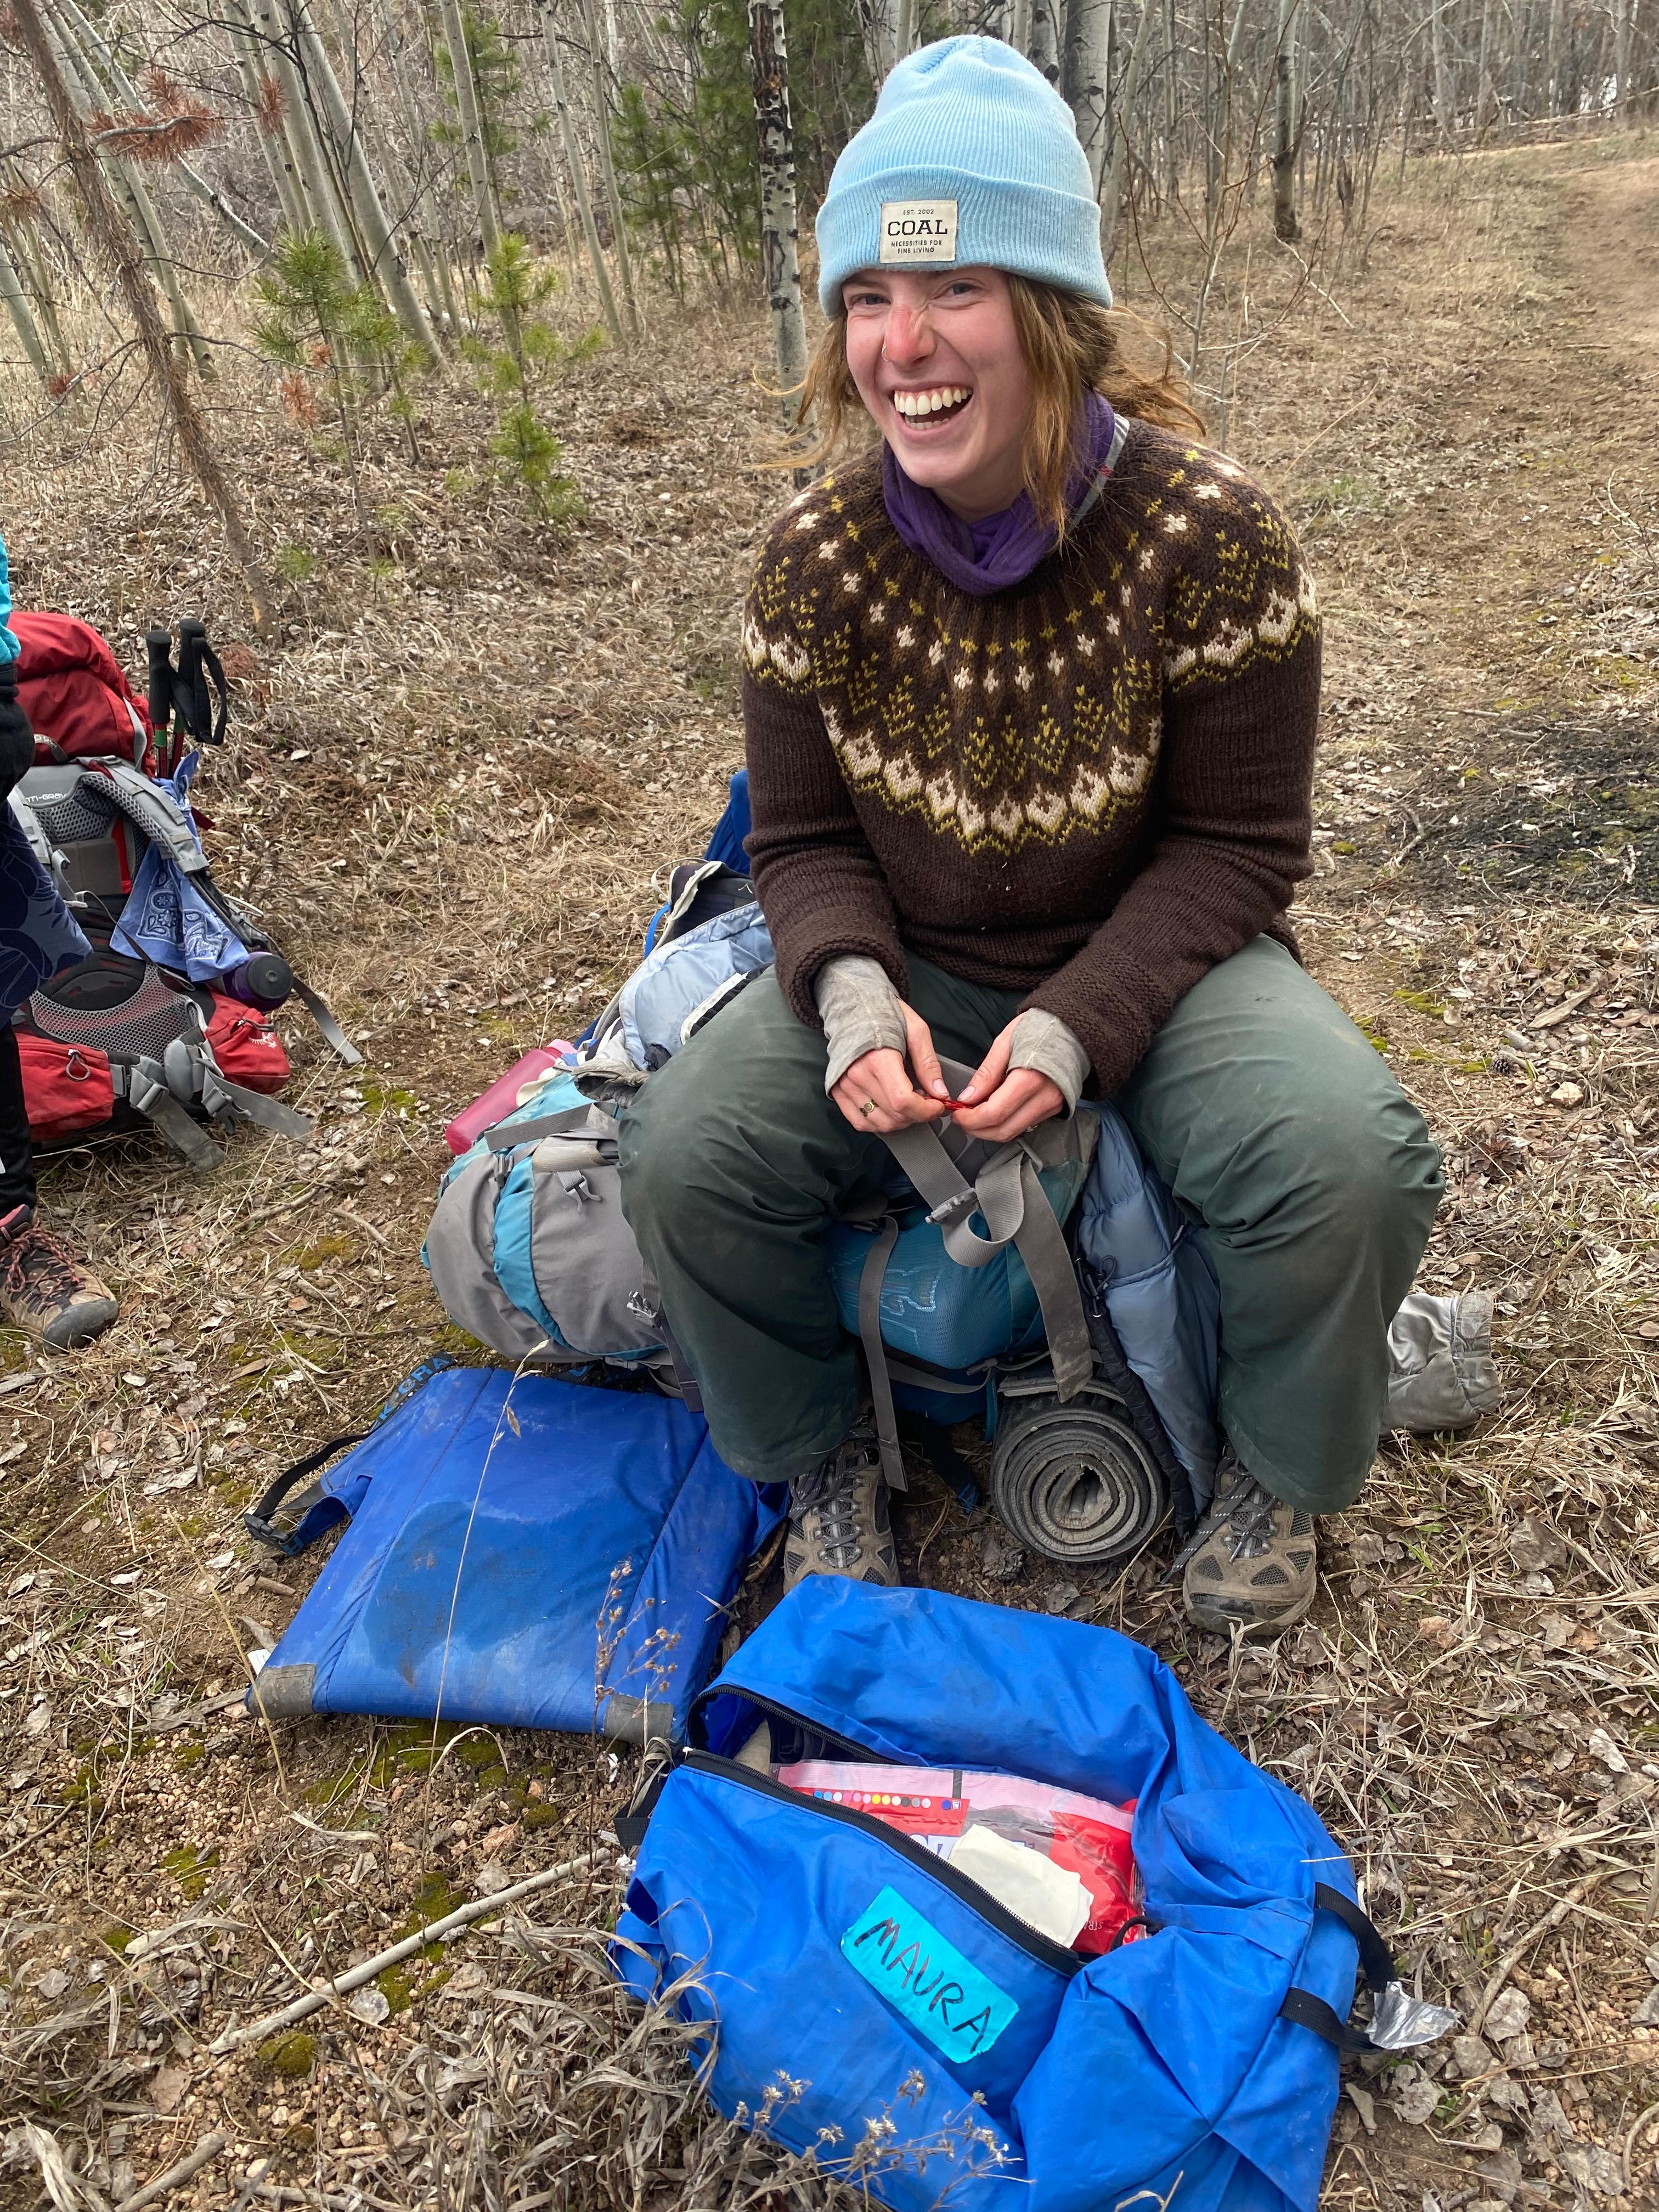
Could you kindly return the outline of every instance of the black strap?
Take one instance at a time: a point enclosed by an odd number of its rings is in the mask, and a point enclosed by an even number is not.
[[[1313,2031],[1343,2053],[1365,2053],[1377,2049],[1367,2034],[1343,2022],[1328,2002],[1305,1990],[1293,1986],[1287,1993],[1278,2016]]]
[[[1395,1963],[1387,1943],[1378,1929],[1355,1901],[1328,1884],[1315,1883],[1314,1907],[1328,1912],[1340,1920],[1354,1937],[1359,1948],[1361,1971],[1367,1985],[1374,1994],[1379,1994],[1398,1977]]]
[[[630,1856],[636,1855],[642,1845],[648,1824],[672,1768],[659,1771],[625,1809],[613,1819],[611,1826],[620,1848]]]
[[[1349,1930],[1358,1946],[1361,1973],[1373,1996],[1378,1996],[1398,1977],[1395,1964],[1384,1937],[1355,1901],[1331,1886],[1319,1881],[1314,1887],[1314,1909],[1328,1911]],[[1279,2016],[1314,2031],[1344,2053],[1368,2052],[1378,2049],[1368,2034],[1343,2022],[1328,2002],[1306,1990],[1292,1986],[1281,2006]]]
[[[270,1524],[270,1516],[298,1482],[317,1471],[344,1449],[362,1441],[369,1431],[353,1431],[332,1438],[279,1474],[255,1505],[244,1516],[244,1524],[255,1540],[285,1553],[289,1553],[289,1540]],[[308,1498],[304,1501],[307,1507],[319,1500]],[[320,1499],[320,1486],[314,1486]]]

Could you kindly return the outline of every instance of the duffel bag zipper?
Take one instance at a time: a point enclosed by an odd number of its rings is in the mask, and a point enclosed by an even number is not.
[[[691,1771],[714,1775],[810,1814],[846,1824],[874,1838],[935,1881],[1007,1939],[1039,1962],[1069,1979],[1086,1962],[1079,1955],[1048,1939],[1005,1907],[981,1886],[911,1838],[875,1817],[849,1807],[812,1797],[720,1754],[689,1748],[682,1754],[680,1764]],[[846,1747],[867,1763],[870,1759],[868,1750],[850,1744]],[[769,1710],[799,1723],[800,1717],[773,1706]],[[748,1701],[759,1706],[763,1702],[743,1692]]]

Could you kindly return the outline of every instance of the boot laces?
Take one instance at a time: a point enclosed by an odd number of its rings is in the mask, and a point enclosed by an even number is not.
[[[1239,1478],[1224,1496],[1218,1498],[1178,1554],[1170,1571],[1170,1577],[1181,1572],[1214,1535],[1224,1532],[1229,1556],[1234,1559],[1260,1557],[1269,1549],[1274,1534],[1273,1517],[1280,1502],[1254,1479],[1239,1470]]]
[[[856,1505],[858,1481],[866,1462],[862,1446],[850,1439],[823,1462],[792,1484],[792,1519],[803,1527],[809,1516],[816,1522],[815,1540],[830,1564],[844,1569],[856,1563],[860,1556]]]
[[[73,1302],[83,1289],[76,1256],[62,1238],[37,1225],[30,1224],[4,1246],[5,1261],[3,1275],[0,1275],[0,1292],[14,1297],[29,1294],[52,1298],[64,1305]]]

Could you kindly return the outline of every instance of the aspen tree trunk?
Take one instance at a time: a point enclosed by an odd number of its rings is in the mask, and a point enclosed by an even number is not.
[[[157,381],[173,427],[204,495],[217,513],[252,602],[256,627],[263,631],[270,625],[273,591],[250,541],[240,509],[198,410],[183,364],[169,340],[140,242],[116,203],[58,61],[35,0],[12,0],[17,36],[40,79],[52,121],[87,214],[89,231],[110,263]]]
[[[368,162],[362,136],[348,108],[321,40],[298,0],[295,22],[310,76],[319,89],[325,115],[374,276],[386,293],[400,327],[430,362],[437,358],[437,343],[427,315],[410,282]]]
[[[1613,0],[1612,9],[1613,54],[1613,105],[1616,115],[1620,106],[1628,98],[1630,88],[1630,52],[1632,21],[1631,0]]]
[[[151,104],[142,96],[93,25],[72,0],[54,0],[60,31],[67,32],[102,76],[112,94],[134,111],[144,112]],[[239,216],[213,185],[187,161],[179,157],[171,164],[188,187],[244,245],[264,258],[270,252],[270,242]]]
[[[1477,70],[1476,125],[1478,131],[1484,132],[1491,118],[1494,92],[1491,65],[1496,5],[1496,0],[1484,0]]]
[[[46,341],[51,358],[66,377],[73,374],[76,364],[59,324],[46,259],[38,240],[30,237],[25,221],[17,216],[5,225],[6,243],[24,287],[39,331]]]
[[[1434,107],[1437,130],[1443,137],[1449,137],[1455,128],[1456,118],[1455,82],[1448,58],[1445,29],[1445,11],[1449,0],[1431,0],[1430,16]]]
[[[753,89],[758,138],[761,184],[761,255],[786,428],[793,426],[789,395],[799,389],[805,375],[807,351],[797,249],[797,210],[782,0],[748,0]]]
[[[366,278],[351,227],[341,204],[337,187],[313,126],[307,94],[292,51],[289,27],[277,15],[274,0],[251,0],[256,48],[267,74],[279,88],[283,112],[282,126],[295,190],[305,212],[301,228],[319,230],[333,243],[347,270]]]
[[[1058,81],[1060,65],[1061,29],[1058,14],[1060,0],[1030,0],[1030,23],[1028,57],[1052,83]]]
[[[1023,55],[1028,52],[1031,39],[1033,0],[1012,0],[1007,42]]]
[[[1098,200],[1111,139],[1109,94],[1111,73],[1110,55],[1114,16],[1113,0],[1070,0],[1066,20],[1066,48],[1060,88],[1072,111],[1079,141],[1087,156],[1095,194]]]
[[[1109,263],[1114,248],[1128,149],[1129,122],[1134,109],[1157,8],[1155,0],[1143,0],[1141,14],[1126,70],[1121,93],[1114,112],[1110,159],[1101,195],[1103,218],[1103,255]],[[1170,157],[1173,162],[1173,134]]]
[[[427,137],[408,84],[401,42],[392,24],[386,0],[380,0],[379,15],[382,47],[386,56],[398,111],[416,167],[410,176],[410,218],[416,220],[422,202],[432,198],[432,185],[420,181],[420,149],[423,149]],[[447,248],[436,228],[417,230],[424,245],[423,265],[436,288],[435,305],[441,305],[451,336],[459,335],[461,325],[453,287]]]
[[[266,84],[281,85],[261,67],[257,45],[245,21],[239,16],[233,0],[227,10],[227,28],[231,51],[282,216],[282,226],[292,236],[310,227],[301,191],[294,171],[287,135],[279,124],[267,128],[268,112],[264,98]]]
[[[896,37],[896,58],[904,58],[914,48],[916,42],[917,0],[899,0]]]
[[[896,0],[864,0],[860,11],[866,57],[873,84],[878,91],[898,58]]]
[[[211,360],[200,325],[185,300],[166,235],[148,191],[130,163],[117,157],[102,157],[94,150],[94,158],[105,158],[113,186],[125,207],[131,227],[143,245],[154,273],[170,302],[177,343],[188,349],[200,374],[211,374]],[[42,36],[55,56],[59,81],[79,116],[84,118],[100,102],[100,88],[88,63],[56,21],[42,9],[37,15]]]
[[[16,268],[3,245],[0,243],[0,294],[24,351],[44,386],[50,389],[52,371],[36,321]]]
[[[608,95],[599,48],[593,0],[582,0],[582,11],[589,54],[593,102],[593,119],[598,150],[629,337],[638,339],[641,328],[623,206],[611,146]]]
[[[486,255],[497,250],[502,234],[494,182],[483,137],[483,124],[459,0],[441,0],[440,17],[451,66],[464,150],[474,199],[478,229]]]
[[[568,95],[562,58],[560,53],[552,0],[538,0],[556,108],[578,215],[599,295],[605,321],[615,342],[622,343],[623,331],[599,238]]]
[[[1301,236],[1295,205],[1296,136],[1295,125],[1295,19],[1297,0],[1279,0],[1278,40],[1275,56],[1275,129],[1273,165],[1274,235],[1282,242],[1292,243]]]
[[[1560,56],[1562,18],[1562,0],[1550,0],[1545,66],[1547,111],[1553,118],[1562,112]]]

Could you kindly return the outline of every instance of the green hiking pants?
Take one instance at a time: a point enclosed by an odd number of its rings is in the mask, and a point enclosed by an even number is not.
[[[1362,1034],[1285,950],[1261,937],[1214,969],[1180,1001],[1115,1103],[1188,1217],[1206,1224],[1220,1287],[1219,1420],[1243,1465],[1278,1497],[1317,1513],[1339,1510],[1357,1497],[1374,1457],[1386,1391],[1388,1326],[1420,1261],[1442,1186],[1439,1156],[1421,1117]],[[822,1247],[837,1212],[878,1189],[892,1164],[880,1137],[856,1133],[824,1091],[825,1042],[792,1013],[769,972],[750,986],[646,1084],[620,1123],[623,1205],[681,1349],[700,1384],[714,1443],[730,1466],[759,1481],[792,1478],[831,1451],[856,1417],[865,1390],[859,1346],[841,1328]],[[1016,1010],[1019,994],[964,982],[911,956],[910,996],[943,1054],[973,1066]]]

